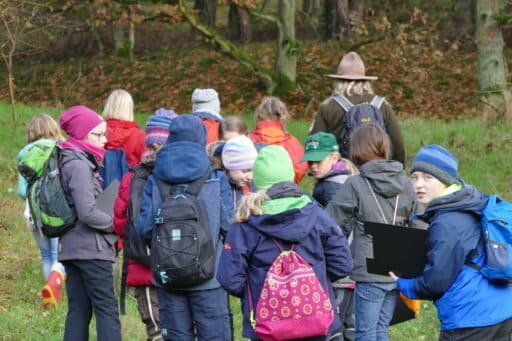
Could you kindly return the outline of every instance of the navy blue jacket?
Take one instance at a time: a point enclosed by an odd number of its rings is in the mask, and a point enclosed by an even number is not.
[[[327,174],[324,178],[319,178],[314,187],[312,196],[321,206],[325,208],[348,177],[350,175],[345,172],[334,171]]]
[[[170,184],[185,184],[195,180],[207,173],[210,163],[205,151],[204,146],[184,141],[167,144],[158,152],[155,162],[155,167],[153,172],[146,182],[141,210],[136,224],[137,234],[147,240],[151,240],[152,232],[155,227],[153,219],[155,212],[161,204],[162,200],[154,178]],[[226,176],[223,171],[213,170],[209,178],[202,188],[198,195],[198,199],[205,209],[217,252],[217,267],[223,240],[226,234],[233,215],[233,205],[231,197],[231,189]],[[206,290],[220,287],[220,283],[214,278],[198,286],[187,288],[187,290]]]
[[[330,283],[349,274],[353,268],[353,263],[348,244],[341,230],[316,202],[311,202],[299,209],[295,208],[275,215],[250,216],[247,223],[235,223],[230,227],[221,256],[217,278],[223,287],[231,294],[242,298],[243,326],[243,337],[257,339],[249,322],[249,309],[246,281],[249,279],[253,301],[253,307],[256,307],[266,274],[272,263],[280,252],[272,239],[276,239],[282,244],[284,249],[289,249],[292,243],[296,244],[294,250],[300,254],[313,268],[323,286],[329,288],[330,297],[334,308],[334,294]],[[335,313],[335,319],[331,327],[331,331],[340,327],[339,315]]]
[[[484,257],[483,240],[481,236],[480,212],[485,206],[489,198],[470,185],[463,184],[461,189],[453,193],[434,199],[426,209],[424,214],[420,218],[429,223],[427,243],[427,262],[421,276],[411,279],[399,279],[397,284],[400,291],[410,298],[433,300],[438,310],[438,317],[441,323],[441,330],[448,330],[462,328],[488,326],[501,322],[512,317],[512,288],[508,285],[497,285],[490,282],[478,271],[466,265],[466,261],[481,265]]]

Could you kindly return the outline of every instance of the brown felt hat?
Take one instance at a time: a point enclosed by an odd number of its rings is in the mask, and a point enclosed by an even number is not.
[[[379,78],[375,76],[365,76],[365,67],[363,62],[360,56],[355,52],[349,52],[343,56],[338,66],[337,74],[328,74],[327,77],[338,79],[355,80],[375,80]]]

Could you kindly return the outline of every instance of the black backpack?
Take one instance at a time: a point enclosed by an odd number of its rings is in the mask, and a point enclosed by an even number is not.
[[[135,225],[139,215],[142,202],[144,189],[147,179],[151,174],[154,167],[154,162],[149,163],[143,163],[135,167],[133,171],[130,187],[130,196],[128,209],[127,213],[128,219],[123,232],[123,258],[122,275],[120,295],[120,311],[122,315],[126,314],[125,306],[126,288],[126,282],[128,267],[128,259],[147,266],[151,266],[150,251],[144,240],[139,237],[136,230]]]
[[[210,178],[211,170],[209,170],[206,175],[188,184],[170,185],[155,179],[162,199],[162,204],[156,211],[154,218],[155,228],[152,233],[151,248],[151,265],[154,279],[165,288],[172,289],[188,288],[202,283],[214,277],[215,268],[215,253],[214,242],[210,230],[206,213],[197,197],[203,185]]]
[[[149,164],[140,164],[134,168],[130,188],[130,196],[128,210],[128,220],[125,226],[123,237],[123,244],[124,256],[138,263],[149,266],[151,264],[149,248],[146,245],[145,241],[138,236],[135,227],[140,211],[142,203],[144,189],[147,179],[151,174],[154,166],[154,162]]]
[[[383,128],[387,133],[387,131],[383,115],[380,109],[381,106],[384,101],[384,97],[378,96],[374,96],[370,103],[362,103],[355,105],[348,100],[344,95],[336,94],[331,97],[345,110],[344,123],[344,127],[339,138],[340,142],[340,152],[343,157],[349,158],[350,146],[349,142],[350,140],[350,134],[358,127],[363,124],[369,123],[373,123]]]

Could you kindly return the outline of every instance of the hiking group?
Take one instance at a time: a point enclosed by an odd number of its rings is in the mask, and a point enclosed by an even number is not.
[[[304,144],[286,130],[286,121],[291,116],[282,100],[266,96],[254,112],[255,129],[249,133],[246,122],[238,116],[222,117],[219,95],[214,89],[195,89],[192,94],[192,114],[177,114],[171,109],[159,109],[147,119],[145,132],[134,121],[134,101],[126,90],[115,90],[108,96],[102,116],[85,106],[72,106],[61,113],[58,123],[46,113],[34,116],[28,127],[28,143],[18,154],[18,192],[25,201],[24,216],[41,252],[45,282],[41,292],[44,310],[59,305],[65,283],[68,306],[63,340],[88,340],[90,319],[95,315],[98,341],[122,340],[119,312],[124,313],[124,295],[133,294],[148,340],[234,340],[232,305],[241,306],[243,338],[255,340],[388,340],[387,333],[398,303],[402,301],[417,313],[417,300],[433,300],[440,323],[439,340],[512,340],[512,287],[507,240],[491,240],[490,234],[482,233],[482,223],[492,204],[509,204],[484,194],[458,177],[456,156],[441,146],[433,144],[421,147],[412,161],[410,178],[404,171],[405,151],[399,122],[389,102],[373,93],[372,82],[358,53],[348,52],[341,60],[336,74],[326,75],[334,81],[333,94],[320,105]],[[387,275],[368,272],[366,260],[373,258],[373,238],[364,231],[365,221],[411,228],[427,229],[426,260],[422,273],[413,278],[402,278],[391,272]],[[113,211],[100,205],[97,197],[119,183]],[[307,173],[315,182],[311,196],[298,185]],[[121,272],[121,291],[115,289]]]

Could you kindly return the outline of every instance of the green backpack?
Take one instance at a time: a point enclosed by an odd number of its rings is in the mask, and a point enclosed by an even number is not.
[[[23,156],[18,164],[19,173],[28,181],[27,196],[28,202],[35,226],[42,231],[43,234],[49,238],[60,237],[68,231],[75,225],[77,218],[76,211],[74,205],[68,202],[63,188],[61,182],[61,174],[60,170],[63,165],[62,156],[70,153],[78,158],[85,159],[83,155],[68,149],[61,148],[59,144],[54,141],[48,140],[39,140],[34,143]]]

